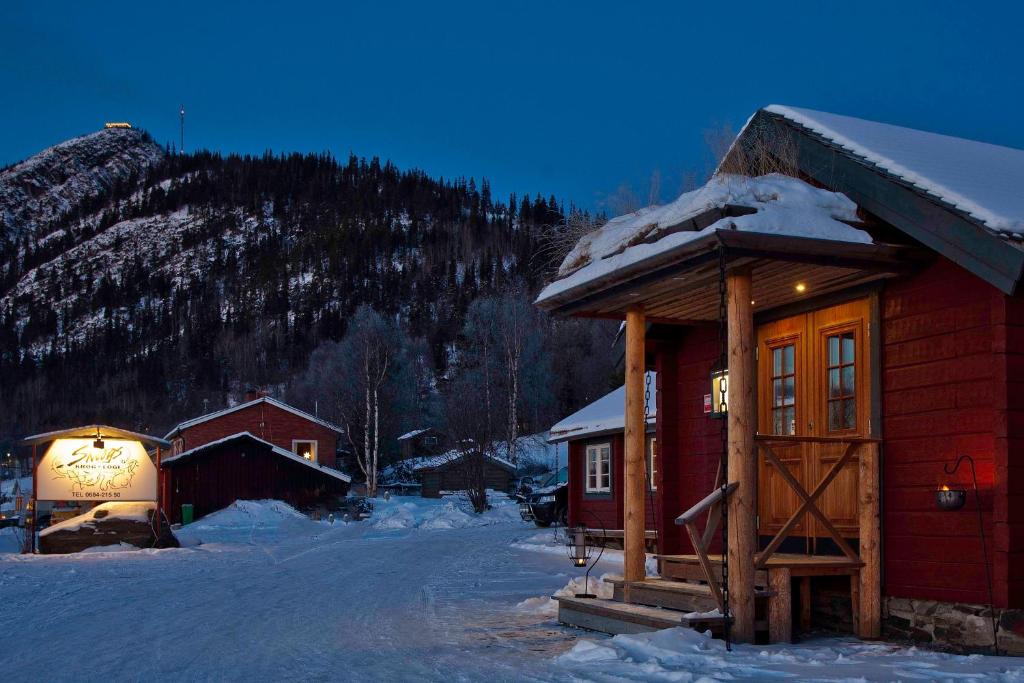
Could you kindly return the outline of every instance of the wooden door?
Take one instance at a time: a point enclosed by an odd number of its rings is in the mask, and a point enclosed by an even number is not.
[[[870,432],[869,304],[866,298],[762,325],[758,331],[758,433],[819,437],[868,436]],[[762,537],[773,537],[799,505],[798,496],[776,471],[761,458],[759,469],[759,532]],[[845,537],[858,536],[857,482],[858,462],[853,457],[824,492],[817,505]],[[775,454],[809,493],[844,452],[841,444],[812,444],[774,445]],[[805,514],[784,547],[786,551],[829,552],[832,541],[818,541],[828,535],[817,520]]]

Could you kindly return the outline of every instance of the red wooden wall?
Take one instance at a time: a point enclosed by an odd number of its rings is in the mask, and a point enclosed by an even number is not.
[[[710,372],[720,356],[717,325],[682,329],[677,345],[664,345],[656,355],[658,386],[657,396],[658,434],[660,469],[657,507],[660,525],[659,552],[666,554],[692,554],[693,550],[683,528],[674,524],[674,519],[712,491],[721,455],[721,422],[704,414],[703,396],[710,392]],[[713,552],[720,549],[716,541]]]
[[[345,495],[349,484],[272,452],[267,446],[243,439],[212,447],[207,451],[164,467],[165,487],[165,511],[172,522],[181,522],[181,505],[187,503],[194,504],[196,518],[223,508],[238,500],[278,499],[297,507],[314,504],[322,495]]]
[[[569,507],[569,522],[570,526],[582,523],[592,528],[599,528],[602,523],[607,529],[622,530],[624,525],[623,505],[624,459],[624,438],[622,432],[601,437],[571,441],[568,445]],[[585,453],[587,444],[610,443],[612,452],[612,473],[611,494],[594,495],[585,493]],[[647,490],[645,512],[646,526],[648,530],[654,529],[654,502]]]
[[[318,462],[329,467],[336,466],[337,433],[320,424],[268,403],[260,402],[195,425],[182,430],[181,436],[184,440],[183,451],[241,432],[247,431],[260,438],[287,450],[292,450],[292,440],[316,440]]]
[[[941,259],[920,274],[889,283],[882,293],[883,537],[884,593],[891,596],[987,604],[988,598],[974,492],[963,510],[943,513],[935,507],[934,490],[949,478],[970,490],[970,470],[964,465],[952,479],[943,474],[943,466],[965,453],[973,457],[977,467],[989,553],[995,567],[996,604],[1005,606],[1009,598],[1010,545],[1013,523],[1005,494],[1006,476],[995,477],[997,462],[1006,468],[1019,441],[1011,439],[1008,385],[1011,376],[1024,378],[1020,371],[1024,336],[1014,328],[1021,323],[1020,304],[950,262]],[[1015,580],[1015,606],[1021,606],[1019,579]],[[993,509],[999,510],[998,524],[994,524]],[[1019,517],[1020,499],[1013,506]]]

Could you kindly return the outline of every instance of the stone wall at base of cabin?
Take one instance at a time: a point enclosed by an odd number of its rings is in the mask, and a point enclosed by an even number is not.
[[[992,611],[985,605],[943,602],[890,597],[883,599],[883,636],[888,640],[905,641],[938,649],[966,653],[993,653]],[[999,654],[1024,656],[1024,609],[1002,609],[995,609]]]

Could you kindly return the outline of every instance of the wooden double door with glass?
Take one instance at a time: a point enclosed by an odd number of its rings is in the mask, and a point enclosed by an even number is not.
[[[758,434],[815,437],[870,436],[871,381],[869,343],[870,304],[866,298],[763,324],[758,329]],[[763,547],[782,527],[802,503],[795,491],[759,453],[758,527]],[[812,491],[846,449],[841,443],[773,443],[771,449],[807,492]],[[856,456],[847,463],[817,501],[818,507],[844,537],[855,538],[858,534],[858,465]],[[779,549],[784,552],[802,552],[810,554],[832,554],[838,549],[818,520],[806,513]]]

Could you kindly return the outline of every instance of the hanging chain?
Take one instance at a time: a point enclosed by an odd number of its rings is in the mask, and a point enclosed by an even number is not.
[[[721,483],[721,535],[722,555],[721,565],[724,632],[727,651],[731,651],[731,623],[729,603],[728,536],[728,506],[727,502],[728,480],[728,440],[727,385],[728,352],[727,347],[727,296],[726,273],[726,254],[724,245],[719,245],[719,370],[723,373],[720,379],[720,410],[726,414],[720,425],[721,453],[720,469],[722,474]]]
[[[660,539],[660,522],[655,504],[653,470],[655,463],[654,445],[647,446],[646,433],[647,425],[650,418],[651,393],[652,373],[645,372],[644,428],[645,436],[645,450],[649,448],[651,449],[645,453],[645,459],[649,457],[645,470],[647,480],[648,504],[650,508],[655,532]]]

